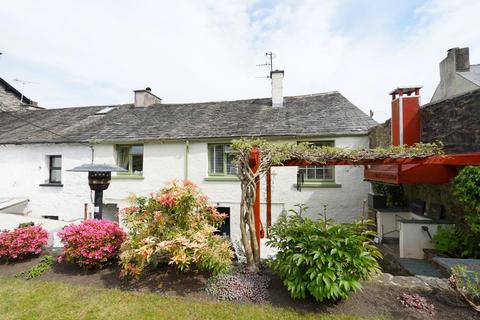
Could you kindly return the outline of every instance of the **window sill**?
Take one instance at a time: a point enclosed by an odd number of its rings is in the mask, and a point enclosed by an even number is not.
[[[301,186],[302,190],[304,188],[341,188],[342,186],[343,185],[332,182],[306,182]],[[294,187],[297,188],[297,184],[294,184]]]
[[[63,187],[63,184],[61,183],[42,183],[44,184],[39,184],[40,187]]]
[[[205,181],[235,181],[239,182],[240,181],[238,177],[236,176],[209,176],[204,178]]]
[[[124,179],[129,180],[127,179],[134,180],[143,180],[144,178],[144,176],[142,175],[132,175],[127,174],[123,175],[117,175],[110,177],[114,180],[119,180]]]

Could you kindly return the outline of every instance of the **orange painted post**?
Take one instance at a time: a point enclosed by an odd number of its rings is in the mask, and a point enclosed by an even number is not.
[[[269,168],[266,175],[266,210],[267,230],[267,238],[268,236],[268,228],[270,228],[272,223],[271,218],[271,168]]]
[[[260,253],[261,224],[260,215],[260,179],[257,177],[256,182],[255,194],[256,192],[255,200],[253,205],[254,221],[256,232],[256,237]],[[259,167],[260,163],[260,157],[258,148],[254,147],[251,151],[250,158],[250,165],[253,172],[256,173]]]

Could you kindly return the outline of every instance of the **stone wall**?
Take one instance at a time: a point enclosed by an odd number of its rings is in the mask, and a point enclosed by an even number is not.
[[[447,153],[455,153],[480,151],[480,89],[451,98],[422,106],[421,112],[422,132],[422,141],[427,142],[438,140],[444,144],[444,148]]]
[[[444,148],[447,153],[480,152],[480,89],[447,99],[433,103],[423,105],[421,109],[421,128],[422,126],[421,138],[422,142],[427,142],[440,141],[444,144]],[[445,207],[447,218],[456,221],[460,221],[463,216],[463,209],[453,195],[451,183],[440,185],[429,185],[425,184],[415,185],[404,185],[403,189],[408,200],[420,199],[426,202],[428,211],[431,203],[440,203]],[[391,126],[390,120],[369,130],[370,147],[384,147],[390,145]]]
[[[374,127],[369,130],[369,140],[370,146],[371,148],[380,147],[386,147],[390,145],[391,143],[391,121],[389,118],[386,122]]]

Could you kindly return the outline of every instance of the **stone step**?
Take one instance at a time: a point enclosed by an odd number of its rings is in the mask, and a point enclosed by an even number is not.
[[[399,258],[398,262],[399,261],[403,268],[404,268],[410,273],[415,276],[424,276],[431,277],[442,278],[442,275],[438,269],[432,264],[426,261],[426,260],[410,258]]]

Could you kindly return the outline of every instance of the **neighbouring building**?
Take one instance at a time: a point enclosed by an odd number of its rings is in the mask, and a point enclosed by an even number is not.
[[[16,111],[37,109],[41,109],[36,102],[26,97],[19,91],[14,87],[6,81],[0,77],[0,96],[1,110],[6,111]]]
[[[181,104],[166,104],[148,89],[134,91],[134,104],[36,110],[22,114],[22,118],[0,114],[0,157],[4,173],[0,183],[1,197],[27,201],[18,214],[39,218],[46,217],[67,221],[82,219],[84,215],[84,204],[91,204],[91,199],[86,174],[71,172],[66,170],[91,161],[92,154],[90,145],[94,147],[94,163],[116,164],[128,170],[127,174],[113,174],[111,184],[104,194],[104,218],[117,219],[116,212],[126,206],[128,194],[146,195],[161,188],[165,182],[174,179],[188,179],[196,183],[220,210],[229,214],[230,218],[223,231],[236,240],[239,236],[239,207],[241,190],[229,150],[232,139],[243,137],[261,137],[274,142],[310,142],[320,145],[331,145],[339,147],[368,147],[368,130],[377,123],[338,92],[283,97],[283,71],[272,71],[272,98]],[[350,166],[318,167],[275,167],[272,171],[272,220],[299,203],[308,204],[312,217],[323,211],[323,205],[327,205],[328,215],[340,221],[349,221],[361,215],[363,202],[370,189],[370,184],[363,181],[363,168]],[[300,193],[296,187],[298,169],[305,173],[305,183]],[[265,203],[261,203],[263,219],[265,224]],[[33,124],[50,130],[41,130]]]
[[[469,51],[469,47],[463,48],[456,47],[448,50],[447,57],[440,62],[440,81],[432,97],[431,102],[435,102],[474,90],[480,89],[480,64],[472,65],[470,64]]]

